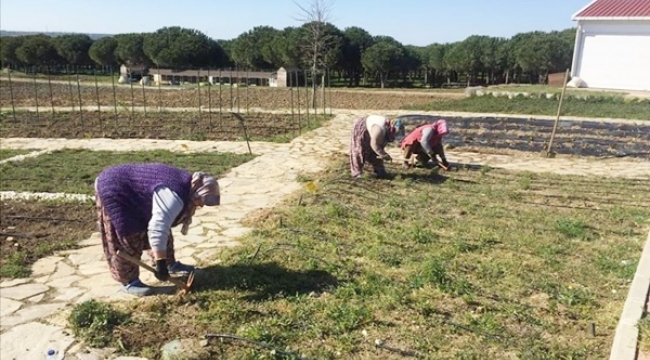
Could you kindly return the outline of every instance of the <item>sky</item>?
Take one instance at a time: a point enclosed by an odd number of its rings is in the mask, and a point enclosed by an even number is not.
[[[245,0],[230,1],[216,0],[49,0],[0,0],[0,29],[14,31],[69,32],[108,34],[131,32],[151,32],[166,26],[178,26],[196,29],[215,39],[232,39],[256,26],[265,25],[280,29],[290,26],[300,26],[300,10],[296,3],[308,6],[313,0]],[[570,17],[591,0],[333,0],[328,20],[342,30],[350,26],[359,26],[373,35],[391,36],[405,45],[425,46],[430,44],[460,41],[471,35],[482,35],[510,37],[517,33],[538,30],[545,31],[562,30],[576,25]]]

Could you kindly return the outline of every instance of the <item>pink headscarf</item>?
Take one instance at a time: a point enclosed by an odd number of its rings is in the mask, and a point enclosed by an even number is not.
[[[436,130],[437,136],[442,137],[447,134],[449,132],[447,123],[445,119],[440,119],[433,124],[433,128]]]

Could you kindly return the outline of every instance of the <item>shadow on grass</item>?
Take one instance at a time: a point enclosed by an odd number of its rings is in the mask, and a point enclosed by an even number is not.
[[[248,264],[240,263],[227,266],[213,265],[202,268],[196,273],[192,292],[198,293],[210,291],[232,289],[250,292],[243,299],[253,301],[266,299],[281,295],[288,295],[307,294],[312,292],[319,293],[337,286],[339,282],[336,277],[323,270],[294,270],[288,269],[274,262]]]

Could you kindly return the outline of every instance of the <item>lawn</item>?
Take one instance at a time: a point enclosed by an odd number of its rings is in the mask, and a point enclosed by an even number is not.
[[[519,96],[512,99],[503,96],[495,97],[487,95],[467,97],[460,100],[447,100],[432,102],[428,104],[407,105],[402,108],[408,110],[433,111],[455,111],[485,113],[493,113],[556,116],[558,108],[558,99],[534,98]],[[616,118],[650,120],[650,99],[638,100],[626,100],[622,98],[604,97],[595,97],[587,99],[580,99],[573,97],[564,98],[562,110],[562,116],[571,116],[601,118]]]
[[[63,149],[19,162],[0,164],[0,171],[3,180],[0,184],[1,191],[56,192],[75,193],[93,195],[93,182],[103,168],[111,165],[129,162],[160,162],[180,167],[189,171],[202,171],[215,175],[219,175],[254,158],[255,155],[226,153],[182,153],[159,150],[155,151],[127,152],[97,151],[74,149]]]
[[[15,156],[27,154],[37,150],[17,149],[0,149],[0,160],[2,160],[10,158]]]
[[[270,359],[285,351],[311,359],[400,359],[407,355],[440,359],[574,359],[607,357],[615,329],[648,229],[650,184],[642,181],[561,176],[511,172],[486,168],[433,175],[420,168],[389,181],[372,180],[350,181],[345,161],[312,183],[304,175],[305,190],[281,207],[250,217],[248,226],[256,228],[240,247],[224,250],[217,265],[208,265],[196,278],[194,291],[184,298],[168,297],[128,304],[124,309],[111,310],[100,304],[85,304],[76,310],[77,318],[95,307],[103,307],[102,313],[123,312],[106,329],[86,328],[93,321],[72,322],[76,333],[99,342],[104,346],[117,346],[124,353],[157,358],[162,345],[174,339],[201,339],[208,333],[230,334],[267,344],[276,350],[262,349],[261,344],[232,340],[213,340],[191,359]]]

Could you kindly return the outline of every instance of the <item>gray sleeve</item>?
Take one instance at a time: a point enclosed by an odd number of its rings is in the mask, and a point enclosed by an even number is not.
[[[433,153],[433,150],[430,144],[430,140],[434,133],[433,129],[429,127],[422,130],[422,137],[420,141],[420,144],[426,153],[429,154]]]
[[[377,125],[373,125],[369,131],[370,137],[370,144],[373,151],[377,154],[381,156],[386,156],[387,154],[384,149],[385,137],[384,131],[381,127]]]
[[[169,236],[174,221],[178,216],[184,207],[184,203],[177,194],[167,187],[158,187],[154,192],[152,206],[152,217],[148,224],[148,238],[151,250],[155,252],[160,251],[166,251]]]

